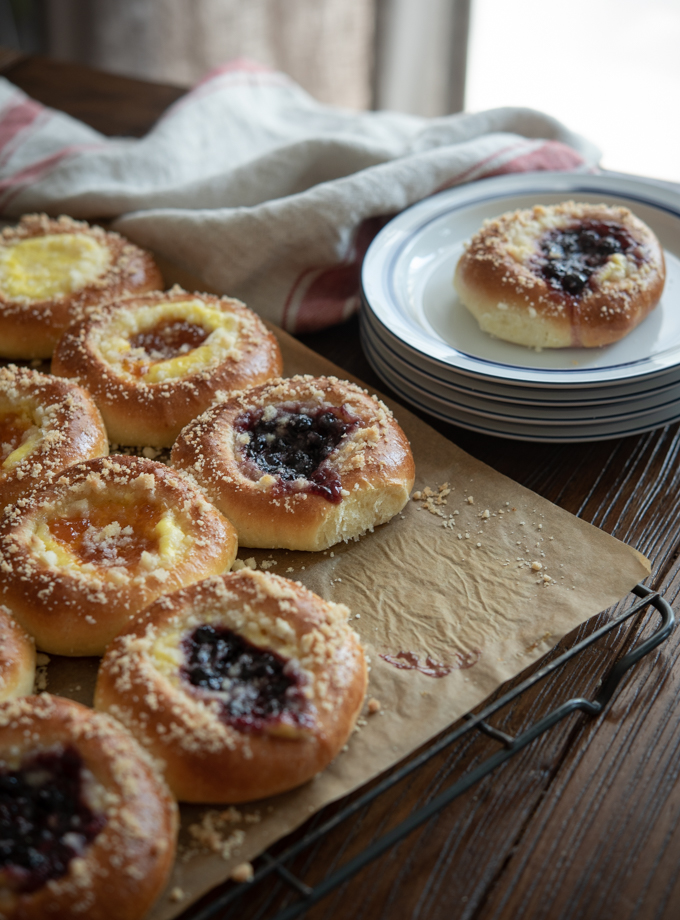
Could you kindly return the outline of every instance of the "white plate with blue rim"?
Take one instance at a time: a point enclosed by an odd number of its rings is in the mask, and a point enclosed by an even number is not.
[[[546,407],[552,410],[580,406],[613,406],[646,396],[671,396],[676,393],[680,396],[680,365],[660,375],[598,387],[554,388],[539,386],[508,386],[502,381],[490,381],[483,378],[457,373],[451,368],[441,366],[434,362],[423,361],[417,353],[383,327],[370,310],[364,309],[361,313],[361,342],[371,345],[390,366],[399,367],[407,377],[422,379],[427,387],[442,388],[452,394],[452,398],[483,397],[515,406],[525,405]]]
[[[661,410],[671,410],[671,414],[680,414],[680,389],[677,385],[659,388],[651,393],[638,394],[623,402],[619,401],[611,404],[593,403],[570,406],[549,404],[539,405],[523,402],[505,402],[473,391],[459,392],[421,372],[418,368],[404,362],[392,352],[387,354],[368,337],[364,336],[362,340],[364,351],[371,365],[378,375],[385,379],[389,378],[391,385],[403,385],[420,392],[421,398],[447,404],[454,410],[466,411],[493,419],[500,419],[528,425],[587,425],[641,419],[643,423],[649,414]]]
[[[497,177],[441,192],[413,206],[392,220],[377,236],[366,253],[362,273],[364,305],[381,325],[406,346],[420,366],[492,383],[512,392],[516,388],[539,388],[543,391],[630,385],[632,393],[639,384],[680,369],[680,189],[618,174],[584,175],[569,173],[536,173]],[[619,342],[597,349],[546,349],[539,352],[496,339],[481,331],[477,323],[459,301],[452,284],[453,271],[466,241],[480,228],[484,220],[515,209],[570,200],[628,207],[654,230],[665,251],[667,278],[661,302],[637,328]]]
[[[546,421],[536,424],[482,415],[429,395],[410,382],[394,374],[390,368],[381,367],[376,363],[375,370],[401,398],[422,411],[442,420],[479,433],[526,441],[564,443],[598,441],[635,435],[680,421],[680,401],[674,405],[648,412],[641,418],[609,421],[599,419],[592,423],[562,424],[552,424]]]

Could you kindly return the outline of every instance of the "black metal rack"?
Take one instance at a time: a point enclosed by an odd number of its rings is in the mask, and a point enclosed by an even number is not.
[[[259,864],[251,884],[232,885],[212,899],[206,906],[190,908],[183,916],[183,920],[225,920],[236,915],[227,909],[246,892],[275,874],[299,893],[299,899],[276,913],[272,920],[292,920],[430,819],[464,792],[564,718],[577,711],[593,716],[601,714],[611,699],[626,672],[669,637],[675,625],[675,614],[669,603],[655,591],[638,584],[632,592],[639,598],[637,602],[548,663],[477,713],[466,717],[462,724],[440,737],[423,752],[392,772],[370,789],[276,856],[266,852],[259,857]],[[411,774],[443,750],[475,730],[499,742],[502,748],[411,815],[313,887],[308,886],[287,868],[287,863]],[[593,699],[574,697],[561,704],[519,734],[513,736],[490,725],[488,719],[623,623],[637,616],[650,606],[657,611],[661,619],[653,633],[616,662]]]

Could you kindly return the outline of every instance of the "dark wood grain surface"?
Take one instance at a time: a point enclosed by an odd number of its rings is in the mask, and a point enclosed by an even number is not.
[[[550,731],[309,912],[313,920],[520,920],[678,920],[680,914],[680,706],[676,705],[680,632],[637,666],[601,719],[574,715]],[[661,587],[672,604],[680,594],[679,532],[680,524],[680,437],[677,425],[636,437],[585,445],[536,445],[481,436],[429,419],[432,425],[468,452],[564,508],[634,546],[653,561],[652,587]],[[120,78],[38,58],[7,59],[3,74],[38,100],[71,113],[106,134],[142,135],[182,90]],[[498,749],[495,741],[473,736],[442,754],[301,857],[294,867],[311,885]],[[570,696],[593,696],[616,657],[650,631],[651,614],[635,625],[620,628],[495,718],[498,726],[515,733]],[[331,331],[300,337],[306,344],[370,384],[385,390],[359,349],[357,319]],[[249,892],[230,916],[265,920],[292,897],[280,881]],[[563,640],[563,649],[607,620],[612,612],[604,612]],[[312,818],[312,827],[333,811]]]
[[[166,108],[184,94],[185,89],[168,85],[154,84],[102,72],[78,64],[55,61],[45,57],[33,56],[10,60],[4,69],[0,55],[0,72],[30,96],[43,104],[63,111],[108,136],[143,136]]]

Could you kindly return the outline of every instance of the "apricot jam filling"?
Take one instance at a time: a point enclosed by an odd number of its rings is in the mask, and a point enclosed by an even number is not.
[[[166,319],[157,323],[154,327],[137,333],[129,339],[130,347],[136,353],[124,362],[129,373],[141,377],[148,372],[153,364],[186,354],[199,346],[208,338],[210,331],[198,324],[182,319]]]
[[[176,379],[214,367],[231,355],[236,354],[240,322],[236,316],[197,300],[187,300],[147,304],[126,310],[119,310],[101,330],[96,344],[105,362],[137,380],[150,384]]]
[[[0,769],[0,883],[19,893],[36,891],[51,879],[58,879],[67,873],[72,859],[83,854],[106,824],[106,817],[93,811],[85,800],[84,766],[81,756],[75,748],[69,746],[61,751],[46,751],[26,757],[17,770]]]
[[[56,516],[47,522],[50,536],[66,549],[82,564],[88,563],[102,567],[122,566],[128,568],[135,568],[140,562],[144,553],[158,554],[161,536],[158,531],[164,509],[149,502],[126,505],[114,502],[106,502],[99,505],[88,505],[87,513]]]
[[[301,728],[311,722],[310,706],[303,691],[303,681],[294,661],[286,660],[274,652],[256,647],[228,627],[205,624],[197,627],[185,636],[182,643],[185,664],[181,670],[181,677],[196,689],[216,693],[221,707],[220,716],[228,724],[241,731],[280,730],[286,726]]]
[[[339,474],[324,462],[337,447],[345,436],[355,430],[360,421],[343,407],[321,407],[309,408],[296,405],[252,410],[236,419],[234,426],[244,454],[254,465],[258,471],[278,478],[277,488],[281,491],[304,491],[321,495],[330,502],[337,503],[341,501],[341,483]],[[305,480],[306,484],[301,487],[295,480]]]

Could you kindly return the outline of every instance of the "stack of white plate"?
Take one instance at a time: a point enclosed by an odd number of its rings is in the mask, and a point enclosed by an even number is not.
[[[365,258],[362,277],[364,303],[361,322],[362,344],[373,369],[407,402],[433,416],[481,433],[531,441],[592,441],[640,433],[680,420],[680,188],[626,176],[541,173],[497,177],[440,193],[412,207],[390,222],[374,240]],[[569,200],[627,206],[653,229],[665,250],[667,280],[661,302],[641,324],[620,342],[597,349],[547,349],[539,352],[501,341],[484,333],[459,301],[452,285],[453,272],[466,240],[479,229],[484,220],[514,209]]]

